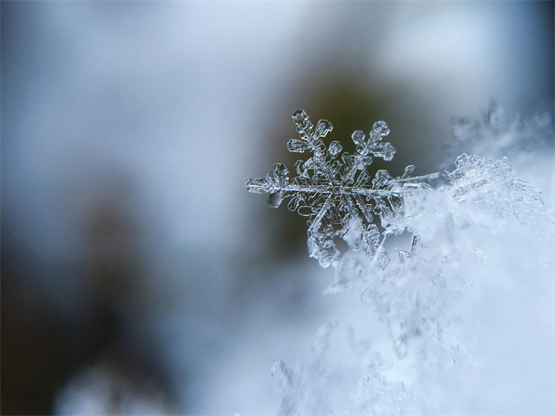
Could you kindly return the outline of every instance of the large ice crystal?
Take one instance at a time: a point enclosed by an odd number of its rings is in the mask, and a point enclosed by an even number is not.
[[[409,177],[415,167],[411,165],[407,166],[402,176],[392,177],[387,170],[378,170],[372,179],[368,169],[376,157],[391,161],[396,150],[390,143],[381,140],[391,132],[384,121],[377,121],[368,135],[359,129],[350,136],[356,145],[356,154],[342,153],[342,144],[334,140],[327,147],[323,140],[334,128],[328,120],[319,120],[315,127],[304,110],[296,110],[292,116],[300,139],[292,139],[287,143],[288,151],[302,153],[307,151],[313,154],[307,161],[299,160],[295,163],[296,176],[290,179],[285,164],[277,163],[265,177],[247,181],[246,187],[249,192],[269,194],[268,203],[276,209],[285,199],[289,199],[288,209],[308,218],[307,244],[310,257],[316,258],[324,268],[337,263],[340,253],[334,242],[334,238],[343,238],[351,250],[362,250],[378,259],[381,265],[387,264],[387,254],[381,249],[386,237],[397,231],[389,227],[382,231],[376,223],[376,217],[383,220],[402,211],[404,197],[412,190],[426,186],[426,180],[437,178],[438,174],[416,177]]]

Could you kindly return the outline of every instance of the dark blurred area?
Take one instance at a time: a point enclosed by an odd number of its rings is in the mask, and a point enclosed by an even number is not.
[[[554,86],[553,2],[387,3],[280,3],[1,2],[2,172],[2,351],[1,414],[272,413],[278,406],[268,374],[273,357],[297,355],[308,342],[315,327],[340,306],[341,300],[320,297],[332,271],[320,269],[307,255],[305,220],[284,209],[270,210],[262,198],[245,192],[245,180],[265,175],[274,162],[284,162],[291,170],[298,155],[287,152],[286,141],[296,134],[289,114],[301,107],[316,121],[322,117],[333,122],[332,140],[340,140],[348,152],[352,130],[370,130],[376,120],[387,120],[397,152],[393,162],[372,165],[398,175],[407,164],[416,164],[415,175],[433,172],[444,160],[442,144],[450,138],[449,118],[477,114],[494,98],[512,112],[526,116],[553,110]]]

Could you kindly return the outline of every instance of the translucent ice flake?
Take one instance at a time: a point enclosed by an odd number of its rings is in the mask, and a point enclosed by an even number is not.
[[[263,178],[249,180],[246,184],[248,192],[269,194],[268,203],[275,208],[289,198],[288,209],[308,218],[307,240],[309,255],[319,260],[320,265],[324,267],[337,263],[340,253],[334,242],[334,238],[343,238],[351,250],[362,249],[372,255],[379,255],[381,263],[386,264],[385,253],[381,248],[387,233],[380,233],[378,226],[374,223],[376,217],[383,219],[397,214],[403,210],[404,196],[412,189],[426,186],[426,181],[439,176],[435,174],[418,177],[408,177],[414,169],[413,165],[408,166],[401,177],[392,177],[387,170],[379,170],[373,179],[367,170],[377,156],[391,162],[396,150],[391,144],[382,140],[391,131],[384,121],[377,121],[368,135],[357,129],[351,137],[356,146],[356,154],[342,153],[342,144],[335,140],[327,147],[323,140],[334,128],[328,120],[319,120],[315,127],[304,110],[296,110],[292,116],[300,139],[290,139],[287,145],[289,152],[303,153],[307,151],[313,154],[306,160],[298,160],[295,164],[296,176],[289,180],[287,168],[282,164],[275,164],[272,170]]]

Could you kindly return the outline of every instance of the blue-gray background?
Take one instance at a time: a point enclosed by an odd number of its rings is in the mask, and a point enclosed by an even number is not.
[[[369,130],[375,120],[386,120],[392,129],[390,140],[398,150],[389,171],[399,174],[408,163],[417,165],[416,175],[432,171],[444,162],[444,143],[450,139],[449,119],[453,116],[478,116],[494,98],[510,112],[526,116],[553,110],[553,2],[386,3],[116,2],[14,2],[1,3],[2,171],[2,411],[6,414],[42,414],[87,409],[131,413],[131,409],[187,413],[276,412],[277,403],[268,374],[273,357],[298,357],[318,325],[333,314],[335,300],[319,295],[332,274],[307,258],[304,221],[282,209],[270,210],[260,196],[245,193],[244,181],[264,175],[275,162],[294,163],[284,144],[295,134],[289,114],[302,107],[315,119],[328,118],[334,125],[333,139],[347,143],[353,129]],[[92,371],[91,388],[66,388]]]

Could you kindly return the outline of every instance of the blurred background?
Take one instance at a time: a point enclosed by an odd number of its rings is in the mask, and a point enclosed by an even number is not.
[[[307,257],[305,221],[285,209],[270,210],[263,197],[245,192],[245,180],[264,176],[275,162],[285,162],[291,170],[298,155],[287,153],[286,141],[296,135],[290,114],[303,107],[315,121],[328,118],[335,126],[331,137],[349,148],[352,130],[369,130],[376,120],[387,120],[397,155],[387,168],[397,176],[407,164],[416,164],[415,175],[432,172],[445,161],[451,116],[479,116],[493,98],[512,113],[526,116],[553,111],[554,85],[553,2],[386,3],[116,2],[7,2],[1,4],[2,170],[2,414],[276,413],[279,401],[269,376],[272,359],[279,357],[295,362],[306,348],[316,328],[328,319],[359,312],[348,298],[321,295],[334,273]]]

